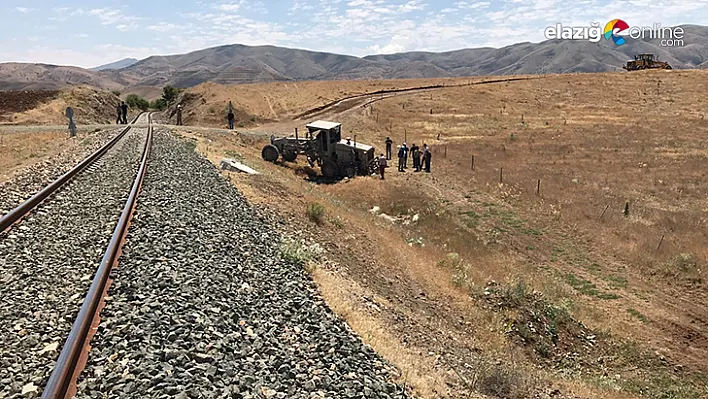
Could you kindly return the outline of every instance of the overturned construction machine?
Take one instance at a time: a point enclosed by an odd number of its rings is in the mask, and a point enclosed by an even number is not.
[[[639,54],[634,56],[634,59],[627,62],[627,64],[622,68],[628,71],[632,71],[650,69],[664,69],[671,70],[672,68],[667,62],[659,61],[657,56],[656,59],[653,54]]]
[[[378,161],[373,147],[356,142],[356,135],[353,141],[349,138],[342,139],[340,123],[324,121],[316,121],[307,125],[307,132],[304,138],[298,136],[297,129],[294,137],[276,138],[271,135],[271,144],[265,146],[262,151],[263,159],[270,162],[276,162],[281,155],[283,160],[290,162],[294,162],[299,154],[307,155],[307,159],[312,168],[316,163],[321,169],[322,175],[327,178],[350,177],[357,175],[369,175],[375,172],[378,167]]]

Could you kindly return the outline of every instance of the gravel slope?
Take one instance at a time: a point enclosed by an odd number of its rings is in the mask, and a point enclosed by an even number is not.
[[[408,398],[400,387],[388,382],[387,366],[331,312],[317,295],[315,286],[298,265],[285,262],[278,256],[279,236],[259,218],[243,197],[219,175],[217,169],[179,140],[157,128],[149,167],[122,259],[96,336],[87,367],[80,380],[78,398],[130,397],[153,398]]]
[[[100,160],[39,207],[33,214],[7,232],[0,235],[0,398],[19,397],[38,397],[52,369],[90,283],[92,277],[99,264],[135,177],[146,135],[146,129],[132,129],[130,133]],[[27,395],[19,395],[24,391],[28,391]]]
[[[90,133],[81,138],[82,142],[80,147],[65,151],[28,167],[12,175],[8,181],[0,183],[0,216],[4,215],[65,173],[122,131],[122,129],[113,129],[94,133]]]

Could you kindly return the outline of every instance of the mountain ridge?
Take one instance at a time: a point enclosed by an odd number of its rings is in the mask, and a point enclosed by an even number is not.
[[[98,72],[106,70],[119,70],[133,65],[140,60],[133,58],[124,58],[124,59],[107,64],[91,68],[88,69],[91,71]]]
[[[181,88],[192,87],[207,82],[234,84],[280,81],[428,78],[498,75],[618,71],[634,53],[654,53],[661,60],[669,62],[674,69],[708,67],[708,27],[697,25],[681,25],[685,32],[684,47],[662,47],[659,39],[645,40],[630,40],[620,47],[605,39],[595,44],[589,41],[550,40],[538,43],[522,42],[500,48],[482,47],[443,52],[418,51],[392,54],[372,55],[363,57],[272,46],[249,46],[238,44],[225,45],[195,51],[184,54],[151,56],[119,69],[105,69],[96,72],[86,69],[38,64],[0,64],[0,90],[49,88],[54,89],[80,84],[86,84],[105,89],[129,89],[133,87],[158,87],[169,85]]]

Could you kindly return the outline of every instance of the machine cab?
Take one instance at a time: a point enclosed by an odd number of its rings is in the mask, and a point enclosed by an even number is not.
[[[306,125],[310,136],[316,138],[317,145],[321,153],[327,154],[335,150],[335,144],[341,141],[341,124],[339,123],[324,121],[316,121]]]

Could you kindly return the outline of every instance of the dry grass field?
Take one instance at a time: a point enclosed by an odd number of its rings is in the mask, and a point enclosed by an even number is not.
[[[65,147],[67,134],[63,132],[42,132],[40,133],[32,132],[30,133],[20,133],[4,134],[0,133],[0,165],[0,182],[4,181],[10,177],[14,171],[18,170],[42,159],[58,153]]]
[[[525,81],[445,89],[395,96],[320,117],[343,122],[346,132],[381,149],[386,135],[395,141],[430,145],[433,149],[432,174],[389,171],[385,181],[365,177],[330,185],[312,183],[305,161],[282,165],[266,164],[258,158],[263,142],[243,135],[182,129],[184,135],[198,140],[197,148],[217,164],[224,157],[239,158],[263,173],[254,177],[225,172],[250,200],[282,216],[291,232],[322,244],[326,257],[311,260],[318,266],[308,266],[328,302],[376,349],[399,367],[402,380],[426,398],[471,397],[694,398],[708,397],[708,298],[706,286],[706,154],[705,85],[708,75],[701,71],[659,71],[655,72],[560,75]],[[308,122],[288,120],[305,108],[319,106],[325,100],[290,104],[283,98],[270,117],[275,121],[256,128],[266,133]],[[345,82],[318,82],[323,94],[356,92]],[[248,112],[268,119],[262,105]],[[270,96],[280,95],[270,85],[262,85]],[[369,212],[374,206],[390,217],[377,216]],[[315,213],[314,202],[324,207]]]
[[[480,80],[480,78],[439,78],[441,79],[372,80],[332,82],[322,81],[284,82],[228,86],[212,83],[206,83],[188,90],[188,99],[183,117],[185,124],[217,127],[221,128],[227,126],[226,117],[228,102],[232,102],[237,112],[236,124],[240,127],[250,127],[269,122],[287,122],[300,113],[347,97],[384,90],[436,85],[458,85]]]

